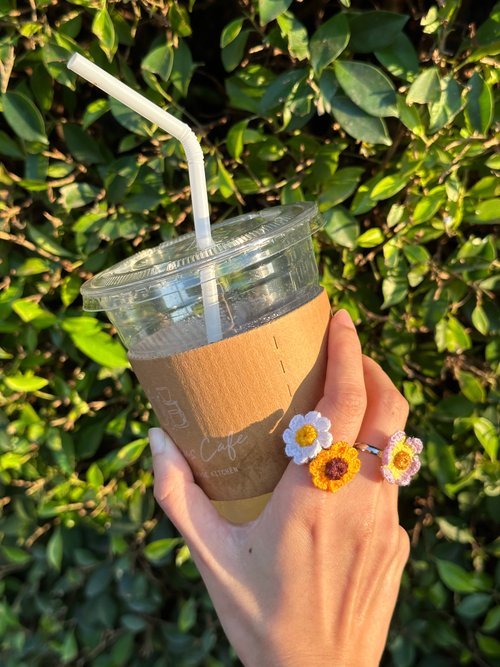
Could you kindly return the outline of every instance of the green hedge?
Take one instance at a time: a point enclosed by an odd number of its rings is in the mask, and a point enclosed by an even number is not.
[[[106,319],[83,314],[78,290],[83,280],[120,259],[192,228],[186,161],[179,144],[70,73],[64,65],[74,50],[82,53],[194,126],[204,145],[213,221],[248,210],[305,199],[317,201],[326,219],[326,229],[315,242],[322,280],[335,307],[346,307],[355,318],[365,351],[382,364],[412,404],[409,430],[426,440],[423,469],[415,485],[401,493],[401,518],[414,543],[383,662],[396,667],[443,667],[500,665],[498,579],[498,523],[496,375],[499,359],[499,314],[493,301],[499,282],[493,226],[499,219],[494,91],[498,76],[494,56],[499,50],[500,5],[458,0],[387,2],[377,11],[363,1],[215,0],[39,1],[0,0],[0,206],[1,276],[0,482],[2,487],[0,541],[0,664],[4,667],[86,666],[97,667],[226,666],[236,664],[187,550],[167,520],[155,508],[146,433],[155,418],[127,363],[125,352]]]

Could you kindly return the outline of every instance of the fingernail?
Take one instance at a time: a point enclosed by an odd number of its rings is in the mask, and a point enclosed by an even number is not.
[[[161,428],[151,428],[148,433],[149,437],[150,444],[150,448],[153,455],[163,454],[167,449],[167,443],[165,435]]]
[[[351,329],[355,330],[355,326],[347,310],[341,308],[334,316],[335,322],[344,326]]]

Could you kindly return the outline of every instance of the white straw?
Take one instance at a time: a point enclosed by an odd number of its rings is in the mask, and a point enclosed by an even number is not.
[[[178,139],[184,148],[188,164],[195,232],[198,247],[204,250],[213,244],[210,227],[209,211],[203,153],[200,145],[194,133],[188,125],[173,116],[105,71],[83,56],[75,53],[68,62],[67,67],[129,108]],[[222,339],[221,320],[214,266],[200,270],[200,278],[208,343]]]

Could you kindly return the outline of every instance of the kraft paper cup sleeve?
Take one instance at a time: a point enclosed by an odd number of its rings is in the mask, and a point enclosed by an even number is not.
[[[323,290],[318,296],[295,310],[264,325],[215,343],[169,356],[139,359],[131,350],[129,357],[133,368],[152,405],[162,427],[170,436],[189,462],[196,481],[221,510],[229,503],[220,501],[236,501],[246,517],[253,498],[262,510],[263,500],[273,490],[286,468],[288,460],[284,453],[282,434],[293,415],[313,410],[323,393],[326,372],[328,328],[331,312],[327,293]]]

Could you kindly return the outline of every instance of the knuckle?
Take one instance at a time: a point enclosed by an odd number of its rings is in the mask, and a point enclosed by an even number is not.
[[[379,400],[384,414],[394,416],[399,422],[403,417],[405,422],[409,412],[409,403],[401,393],[396,388],[385,391],[380,395]]]
[[[366,409],[367,400],[365,392],[356,385],[343,385],[340,390],[335,405],[336,409],[344,416],[353,416],[358,417],[363,415]]]

